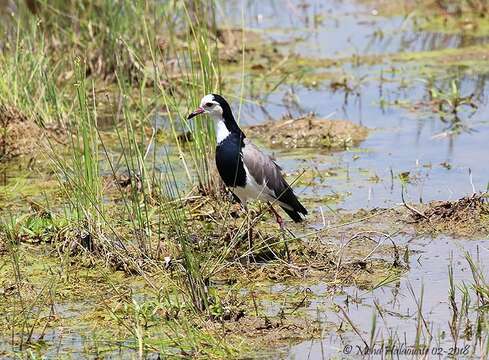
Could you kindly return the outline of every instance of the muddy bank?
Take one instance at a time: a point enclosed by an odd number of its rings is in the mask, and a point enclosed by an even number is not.
[[[408,222],[412,221],[418,233],[440,234],[441,233],[458,237],[488,236],[489,232],[489,206],[487,200],[487,194],[474,194],[455,201],[435,201],[423,206],[416,208],[410,206],[409,211],[410,218]]]
[[[250,126],[245,130],[251,137],[259,139],[271,147],[300,148],[346,149],[346,148],[357,145],[368,136],[368,129],[362,126],[346,120],[338,120],[322,119],[312,115],[308,115],[300,118],[290,118],[286,117],[277,121],[271,121],[263,124]]]
[[[53,144],[66,142],[66,132],[58,126],[51,124],[42,129],[38,124],[38,122],[16,108],[15,107],[0,103],[0,162],[8,161],[23,155],[35,155],[35,152],[40,150],[44,140],[48,138],[55,143]]]
[[[18,110],[10,106],[0,103],[0,161],[4,162],[5,161],[10,160],[18,156],[31,153],[36,147],[41,134],[40,128],[24,114]]]
[[[265,50],[266,47],[271,48],[258,33],[253,31],[239,28],[228,28],[224,27],[216,30],[215,36],[219,47],[221,60],[227,63],[237,63],[242,60],[243,52],[254,61],[257,61],[259,57],[266,57],[267,55],[264,51],[256,52],[259,50]]]
[[[451,201],[432,201],[426,204],[411,204],[405,203],[397,207],[384,209],[360,210],[353,213],[342,214],[341,221],[346,224],[351,223],[353,227],[345,225],[345,228],[351,230],[358,226],[360,221],[363,231],[373,231],[383,233],[402,233],[409,237],[415,237],[425,235],[433,236],[446,235],[456,238],[468,239],[484,237],[489,235],[489,206],[487,193],[478,193]]]

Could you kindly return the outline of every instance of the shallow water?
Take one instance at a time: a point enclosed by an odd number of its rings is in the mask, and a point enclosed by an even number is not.
[[[483,259],[489,251],[486,240],[473,240],[465,242],[447,237],[440,237],[436,239],[421,238],[410,242],[411,249],[420,252],[410,258],[410,271],[399,280],[369,292],[353,287],[344,288],[343,293],[332,298],[326,297],[311,304],[310,310],[312,315],[316,316],[318,308],[322,309],[320,315],[324,323],[335,324],[337,329],[342,321],[347,328],[347,320],[341,312],[333,311],[333,305],[343,308],[356,327],[360,329],[364,339],[369,340],[374,316],[377,323],[375,335],[378,347],[383,341],[386,345],[389,339],[396,341],[398,349],[403,344],[410,346],[415,344],[416,331],[418,323],[418,303],[422,302],[421,311],[428,324],[432,337],[432,341],[426,331],[422,332],[420,344],[425,344],[429,349],[440,348],[447,352],[455,344],[448,327],[452,314],[448,305],[448,265],[453,264],[455,284],[473,283],[471,270],[465,258],[465,252],[475,258]],[[360,337],[352,331],[326,333],[323,339],[306,342],[290,347],[288,357],[295,359],[320,358],[324,353],[324,358],[341,355],[361,356],[360,348],[363,352],[365,346]],[[474,350],[473,340],[458,340],[457,347],[465,348],[466,345],[470,345],[470,353],[480,354],[479,350]],[[326,293],[326,287],[319,285],[309,288],[321,298],[321,294]],[[476,325],[473,315],[470,319],[472,325]],[[457,293],[457,301],[460,301],[460,293]],[[354,347],[349,354],[349,346]],[[401,239],[395,239],[399,244]],[[442,357],[447,357],[445,351]]]
[[[448,126],[435,115],[418,115],[402,109],[394,108],[383,110],[378,105],[378,84],[373,80],[368,84],[363,84],[361,91],[361,108],[355,103],[344,106],[342,96],[303,89],[296,89],[296,93],[307,111],[314,111],[320,116],[326,116],[333,111],[336,117],[363,124],[372,130],[371,135],[356,149],[337,154],[332,161],[328,158],[322,161],[321,155],[303,164],[287,157],[286,151],[278,156],[280,162],[287,170],[317,165],[322,170],[340,167],[349,169],[349,179],[329,180],[326,193],[347,191],[351,193],[340,206],[351,210],[363,207],[386,207],[401,202],[401,185],[397,177],[400,173],[408,171],[416,177],[407,188],[407,198],[415,202],[424,202],[437,199],[455,199],[468,194],[486,189],[489,176],[489,171],[484,160],[487,156],[485,145],[489,129],[488,123],[484,122],[488,107],[483,104],[475,115],[465,122],[475,130],[469,133],[465,132],[453,137],[442,135]],[[423,98],[423,93],[419,86],[414,86],[408,96],[401,99],[415,101]],[[284,111],[270,109],[269,113],[279,117]],[[375,181],[370,180],[375,174],[379,179]],[[391,170],[396,178],[392,179]]]
[[[487,43],[489,39],[483,36],[473,36],[469,34],[416,31],[413,20],[415,15],[401,5],[396,7],[379,7],[376,1],[334,0],[288,1],[284,2],[271,0],[265,1],[231,1],[221,4],[221,10],[232,23],[259,31],[278,43],[288,42],[296,44],[286,50],[306,56],[334,58],[356,55],[360,56],[436,50]]]
[[[427,72],[430,66],[413,62],[407,64],[386,62],[385,64],[352,66],[347,64],[335,70],[339,75],[343,74],[352,79],[356,94],[350,94],[346,99],[344,92],[331,90],[327,81],[312,90],[299,84],[281,86],[267,98],[267,103],[262,107],[247,103],[242,107],[241,122],[246,125],[257,123],[289,113],[296,116],[310,112],[322,117],[347,119],[372,129],[371,135],[361,144],[360,148],[338,154],[334,158],[317,156],[302,165],[284,151],[277,156],[286,170],[316,166],[323,170],[340,167],[348,169],[350,176],[346,179],[328,181],[326,193],[337,192],[351,193],[340,206],[346,209],[356,209],[363,207],[391,206],[400,201],[400,182],[391,177],[407,171],[416,178],[407,188],[407,199],[424,202],[436,199],[455,199],[475,191],[483,191],[488,187],[489,170],[484,161],[489,151],[485,145],[489,127],[486,74],[474,73],[473,69],[448,69],[442,75],[437,71],[435,83],[439,88],[449,91],[451,79],[459,80],[462,95],[479,94],[477,101],[478,108],[477,112],[463,111],[460,117],[467,130],[456,136],[446,135],[449,124],[441,120],[440,116],[429,111],[410,111],[395,105],[380,106],[382,103],[407,102],[414,104],[428,99]],[[353,37],[357,41],[360,54],[365,55],[369,50],[360,48],[360,44],[367,44],[371,26],[363,17],[370,13],[369,7],[350,1],[307,2],[306,11],[302,2],[288,2],[288,7],[295,7],[298,14],[302,11],[313,12],[327,19],[333,16],[338,20],[331,24],[326,20],[316,31],[316,36],[329,45],[324,54],[329,58],[336,56],[335,46],[347,51],[348,43],[345,38]],[[465,45],[462,41],[443,41],[425,46],[423,38],[435,35],[424,32],[415,32],[409,22],[400,27],[398,16],[381,19],[396,31],[392,34],[386,31],[384,38],[371,48],[373,52],[380,53],[421,51]],[[246,10],[247,25],[287,32],[292,39],[302,18],[298,16],[290,17],[286,11],[279,11],[275,1],[253,2]],[[317,50],[317,39],[310,37],[302,42]],[[398,39],[410,34],[418,40],[406,43]],[[292,96],[298,105],[293,106],[289,101]],[[375,174],[379,178],[377,183],[371,180]],[[241,13],[237,9],[229,13]],[[478,38],[479,43],[487,40]]]

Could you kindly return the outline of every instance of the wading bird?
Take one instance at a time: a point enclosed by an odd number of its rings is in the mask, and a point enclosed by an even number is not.
[[[299,201],[281,173],[281,168],[269,156],[265,154],[247,139],[245,135],[236,122],[229,104],[222,96],[215,94],[208,94],[202,98],[200,106],[188,116],[188,120],[200,114],[209,114],[216,122],[216,136],[217,144],[215,158],[217,169],[224,183],[246,209],[248,200],[257,199],[270,203],[270,209],[275,216],[280,228],[284,228],[283,220],[273,207],[276,202],[291,218],[295,222],[303,222],[303,216],[307,215],[307,211]]]

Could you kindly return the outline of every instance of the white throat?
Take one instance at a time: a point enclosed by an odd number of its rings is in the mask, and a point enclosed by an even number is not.
[[[219,144],[228,137],[230,133],[225,124],[223,120],[219,120],[217,123],[216,132],[216,138],[217,144]]]

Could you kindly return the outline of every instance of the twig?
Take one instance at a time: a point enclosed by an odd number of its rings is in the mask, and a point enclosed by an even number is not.
[[[354,331],[360,338],[365,345],[366,346],[368,347],[368,343],[365,340],[360,332],[352,321],[349,317],[344,309],[340,306],[338,306],[341,311],[343,315]]]
[[[413,213],[414,213],[420,216],[429,221],[429,217],[422,213],[422,212],[407,204],[404,198],[404,186],[402,186],[401,193],[401,198],[404,206]]]

